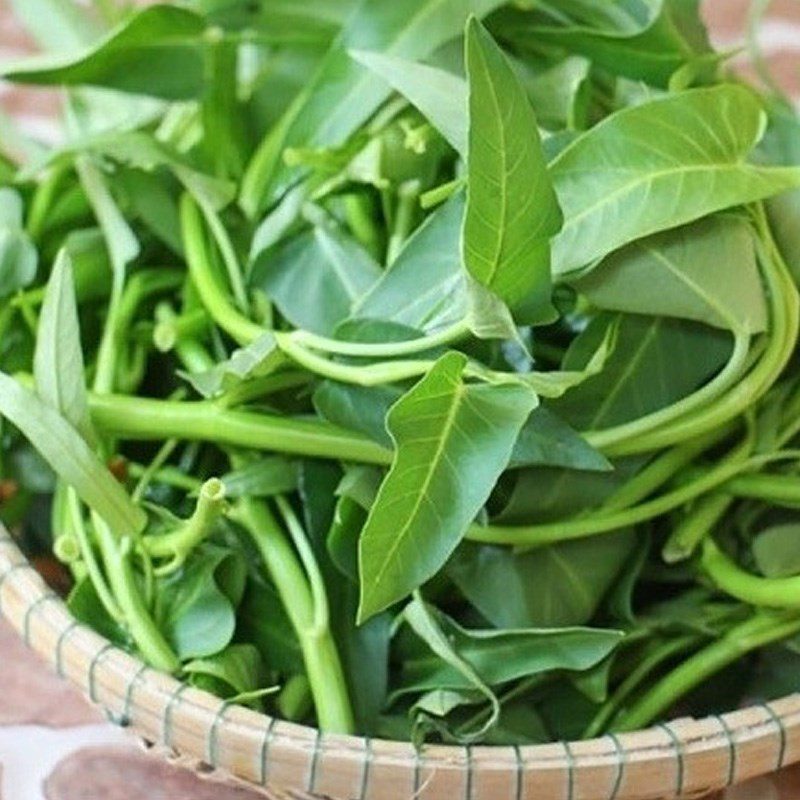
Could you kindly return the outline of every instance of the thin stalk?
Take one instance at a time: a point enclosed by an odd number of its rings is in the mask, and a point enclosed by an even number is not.
[[[769,340],[762,357],[749,373],[726,393],[711,404],[658,429],[637,435],[633,431],[627,439],[613,442],[604,441],[604,432],[587,432],[584,437],[594,446],[600,446],[607,455],[627,455],[661,449],[702,434],[738,416],[767,392],[783,371],[794,352],[800,328],[800,302],[797,289],[763,219],[763,209],[757,220],[762,238],[756,242],[763,269],[767,295],[771,304]]]
[[[600,708],[585,729],[581,738],[586,739],[594,738],[602,734],[609,723],[631,694],[662,664],[676,656],[691,649],[703,639],[696,635],[685,635],[661,644],[650,653],[631,671],[608,699]]]
[[[702,454],[723,440],[738,427],[735,423],[729,423],[696,439],[677,446],[661,454],[606,500],[602,507],[602,511],[615,511],[631,507],[644,500]]]
[[[264,562],[299,641],[320,729],[331,733],[351,733],[354,728],[354,719],[341,662],[329,628],[319,626],[319,614],[309,580],[294,550],[266,504],[251,498],[244,498],[236,504],[235,515],[249,533]]]
[[[764,474],[760,473],[737,476],[723,486],[724,491],[734,497],[760,500],[773,505],[779,505],[793,508],[800,507],[800,476],[787,474]]]
[[[415,339],[402,342],[372,343],[347,342],[320,336],[304,330],[298,330],[289,335],[292,341],[306,347],[332,354],[371,358],[389,358],[419,353],[460,340],[469,334],[469,327],[466,321],[461,321],[439,332]]]
[[[229,446],[369,464],[388,465],[392,458],[391,452],[364,436],[315,419],[289,418],[266,413],[221,408],[213,402],[188,402],[90,393],[90,409],[94,420],[100,430],[127,440],[161,440],[173,438],[184,440],[210,442]]]
[[[661,496],[637,506],[608,514],[599,514],[542,524],[525,526],[471,525],[467,533],[467,539],[488,544],[502,544],[523,547],[537,546],[586,537],[615,530],[637,524],[662,515],[716,489],[737,474],[779,460],[798,457],[798,451],[783,452],[752,457],[746,461],[731,463],[724,461],[695,480]]]
[[[692,394],[666,407],[627,423],[603,430],[586,432],[584,436],[595,447],[611,453],[615,445],[627,442],[636,445],[636,438],[692,413],[712,403],[739,380],[746,368],[750,344],[750,334],[738,331],[734,337],[734,347],[728,362],[715,378]]]
[[[70,526],[79,544],[81,558],[94,588],[102,605],[111,618],[121,623],[124,619],[122,610],[113,595],[107,583],[95,554],[86,529],[80,502],[76,492],[70,487],[65,487],[65,501],[70,521]]]
[[[616,732],[632,731],[645,727],[664,713],[687,693],[727,666],[751,651],[790,637],[800,631],[800,616],[759,612],[750,619],[732,628],[722,637],[683,662],[658,682],[613,723],[612,730]]]
[[[152,667],[170,673],[176,672],[180,665],[179,660],[157,627],[138,588],[135,572],[130,560],[130,549],[133,543],[131,539],[117,540],[103,520],[98,515],[92,514],[93,522],[111,589],[120,607],[125,623],[132,638],[143,657]]]
[[[250,320],[236,309],[230,302],[216,275],[210,256],[201,210],[190,195],[183,194],[180,204],[180,218],[186,258],[190,276],[202,303],[214,321],[240,344],[248,344],[265,333],[265,329]]]
[[[366,387],[382,385],[418,377],[429,371],[435,362],[427,360],[390,361],[362,366],[354,366],[331,361],[298,344],[291,334],[275,333],[276,339],[281,350],[296,363],[312,372],[330,379]]]
[[[800,576],[781,578],[767,578],[749,573],[742,569],[719,548],[711,538],[707,538],[704,542],[701,565],[716,586],[727,594],[751,605],[775,608],[793,608],[800,609]]]

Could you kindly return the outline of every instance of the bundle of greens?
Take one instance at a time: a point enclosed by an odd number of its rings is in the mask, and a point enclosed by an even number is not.
[[[153,666],[229,699],[331,731],[451,742],[528,743],[634,729],[679,710],[697,714],[800,689],[800,368],[793,362],[800,310],[800,120],[763,69],[758,91],[730,77],[726,54],[711,49],[694,0],[259,0],[198,0],[131,9],[109,0],[86,5],[55,0],[11,0],[17,14],[49,54],[2,72],[11,82],[64,87],[64,134],[58,146],[43,147],[3,120],[0,174],[0,399],[2,440],[0,515],[33,549],[51,547],[74,578],[68,604],[76,616]],[[707,680],[730,667],[735,680]]]

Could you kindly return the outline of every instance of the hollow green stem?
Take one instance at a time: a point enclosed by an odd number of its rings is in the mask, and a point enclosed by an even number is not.
[[[261,556],[271,577],[299,641],[320,729],[327,732],[350,733],[354,728],[354,720],[341,661],[328,626],[320,626],[319,610],[306,573],[288,539],[265,503],[251,498],[245,498],[236,503],[234,514],[249,533]]]
[[[742,569],[718,547],[710,537],[704,541],[702,557],[702,567],[717,587],[729,595],[749,604],[774,608],[800,608],[800,576],[783,578],[767,578],[751,574]]]
[[[672,448],[656,458],[612,495],[602,506],[603,511],[616,511],[633,506],[645,499],[675,476],[682,469],[694,461],[700,455],[721,442],[737,428],[736,423],[729,423],[696,439]]]
[[[226,509],[224,484],[218,479],[214,478],[205,482],[201,487],[195,510],[191,517],[168,534],[158,536],[152,535],[142,538],[141,545],[149,557],[158,559],[169,558],[168,563],[157,570],[157,574],[167,575],[181,567],[192,550],[213,533],[215,526],[224,514]]]
[[[780,505],[792,508],[800,507],[800,475],[759,473],[738,476],[730,480],[723,488],[725,492],[737,498],[744,498],[760,500],[773,505]]]
[[[792,636],[800,631],[800,617],[796,613],[791,615],[759,612],[748,620],[733,627],[723,637],[704,648],[678,666],[658,682],[613,723],[612,730],[618,732],[637,730],[646,726],[663,714],[683,696],[713,675],[751,651]]]
[[[554,522],[527,526],[471,525],[467,533],[467,539],[490,544],[501,544],[526,547],[543,545],[561,541],[586,537],[615,530],[637,524],[662,515],[719,487],[735,475],[771,462],[789,458],[797,458],[797,451],[785,451],[778,453],[756,456],[742,462],[723,461],[720,465],[709,470],[696,479],[665,494],[637,506],[606,514],[599,514]]]
[[[605,703],[601,706],[584,731],[581,738],[588,739],[601,735],[615,715],[625,702],[642,683],[650,677],[654,670],[674,657],[695,647],[703,639],[696,635],[686,635],[662,643],[651,652],[630,672]]]
[[[103,520],[97,515],[93,513],[92,518],[110,587],[122,613],[127,629],[145,661],[154,668],[170,673],[176,672],[180,665],[177,657],[156,625],[137,586],[136,576],[130,558],[130,553],[133,543],[131,539],[117,540]]]
[[[366,437],[318,420],[290,418],[253,411],[222,409],[214,402],[191,402],[110,395],[90,394],[90,409],[95,423],[104,432],[129,440],[160,440],[174,438],[183,440],[211,442],[230,446],[287,453],[313,457],[382,465],[391,463],[391,452]]]
[[[263,334],[266,330],[250,320],[236,309],[231,303],[215,272],[209,251],[201,210],[189,194],[183,194],[180,204],[180,219],[187,263],[192,281],[204,306],[214,321],[240,344],[248,344]]]
[[[320,336],[307,331],[296,331],[289,335],[292,341],[305,347],[333,354],[370,358],[390,358],[419,353],[460,340],[469,334],[469,327],[466,321],[461,321],[437,333],[403,342],[371,343],[347,342]]]
[[[696,411],[711,403],[739,380],[746,367],[750,344],[749,333],[735,333],[733,351],[726,365],[715,378],[692,394],[666,407],[627,423],[603,430],[586,432],[584,435],[594,447],[602,449],[609,453],[615,453],[615,447],[627,442],[624,452],[631,453],[631,446],[637,447],[636,452],[647,452],[640,449],[637,442],[639,437]]]
[[[198,492],[203,482],[184,473],[176,467],[167,465],[159,468],[149,475],[150,465],[146,466],[133,462],[128,462],[128,472],[133,478],[142,479],[147,477],[149,482],[161,483],[188,492]]]

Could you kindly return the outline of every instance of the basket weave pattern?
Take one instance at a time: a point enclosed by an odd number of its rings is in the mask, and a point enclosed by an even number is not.
[[[800,759],[800,695],[702,720],[682,719],[644,731],[580,742],[514,747],[463,747],[432,745],[418,753],[410,744],[322,734],[311,728],[271,718],[239,706],[233,706],[149,668],[75,620],[29,564],[6,531],[0,529],[0,613],[59,674],[76,684],[118,724],[129,725],[139,736],[203,771],[213,771],[268,789],[275,798],[329,797],[338,800],[434,800],[441,797],[450,800],[637,800],[695,796],[775,770]]]

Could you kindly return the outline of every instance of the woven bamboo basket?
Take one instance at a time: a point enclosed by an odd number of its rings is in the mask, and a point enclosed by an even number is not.
[[[777,769],[800,759],[800,694],[706,719],[680,719],[643,731],[578,742],[516,747],[462,747],[431,745],[418,752],[410,744],[336,735],[324,735],[312,728],[277,720],[239,706],[230,705],[150,668],[75,621],[57,595],[49,590],[6,532],[0,526],[0,611],[30,646],[63,676],[79,687],[118,724],[126,726],[162,753],[213,777],[247,784],[274,798],[332,798],[336,800],[572,800],[654,800],[658,798],[695,797]]]

